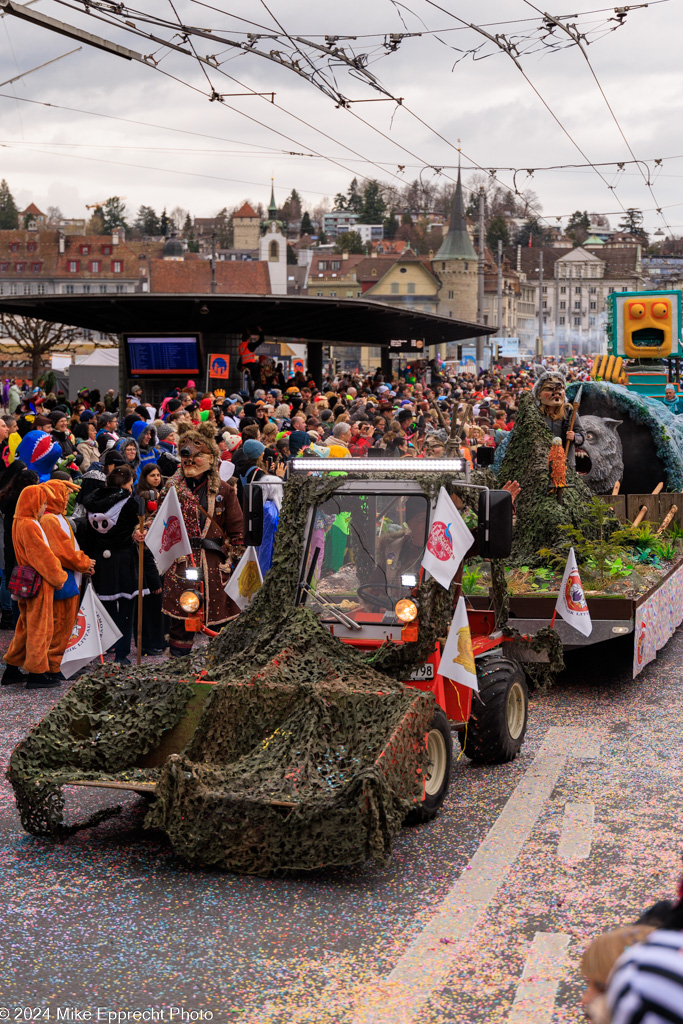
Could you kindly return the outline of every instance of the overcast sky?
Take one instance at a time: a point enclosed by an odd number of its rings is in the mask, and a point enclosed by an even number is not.
[[[124,196],[130,214],[141,205],[189,208],[193,216],[210,216],[247,198],[267,204],[272,176],[279,204],[295,186],[309,209],[346,188],[352,175],[382,178],[394,184],[435,173],[423,164],[443,168],[440,181],[455,173],[457,139],[462,140],[463,166],[534,168],[585,161],[508,56],[498,52],[484,59],[459,61],[455,46],[465,50],[484,42],[481,35],[459,26],[447,12],[478,25],[507,21],[486,31],[518,35],[540,24],[540,18],[525,0],[441,0],[442,13],[430,0],[344,0],[265,0],[270,11],[288,33],[313,37],[432,30],[442,33],[404,40],[396,52],[381,56],[380,36],[354,42],[357,53],[371,53],[370,70],[393,97],[399,96],[429,127],[392,102],[362,103],[344,111],[305,80],[267,60],[204,39],[195,41],[199,55],[220,53],[223,73],[208,71],[211,86],[194,58],[161,50],[157,44],[98,21],[53,0],[40,0],[31,8],[146,54],[165,55],[159,66],[182,83],[150,68],[89,47],[1,89],[0,177],[6,177],[19,204],[57,205],[69,217],[86,216],[85,206],[116,194]],[[623,26],[609,33],[611,8],[581,18],[580,25],[598,35],[586,51],[629,144],[640,160],[670,157],[654,172],[654,200],[636,167],[602,169],[607,185],[592,168],[517,174],[519,188],[533,187],[549,220],[579,208],[608,213],[616,224],[622,206],[652,210],[659,205],[675,233],[683,235],[683,98],[680,45],[683,16],[681,0],[663,0],[629,13]],[[523,70],[591,162],[627,160],[631,157],[581,52],[575,46],[559,52],[540,52],[521,57]],[[48,30],[5,15],[0,26],[0,82],[79,45]],[[252,27],[236,15],[278,32],[263,0],[231,0],[229,5],[184,0],[174,5],[184,23],[209,28],[239,42]],[[355,100],[381,95],[335,68],[340,92]],[[222,93],[244,92],[274,90],[277,107],[259,97],[225,99],[234,109],[206,97],[211,87]],[[173,20],[171,0],[136,0],[136,10]],[[144,126],[20,101],[35,100],[170,128]],[[646,226],[653,230],[663,225],[656,212],[646,212]],[[554,0],[547,10],[565,15],[569,5]],[[602,5],[585,0],[575,11],[596,11]],[[258,43],[266,52],[280,45],[272,40]],[[168,29],[151,29],[166,40],[173,35]],[[499,177],[511,185],[512,172],[500,170]],[[324,156],[289,156],[283,150]],[[489,43],[479,57],[494,50]]]

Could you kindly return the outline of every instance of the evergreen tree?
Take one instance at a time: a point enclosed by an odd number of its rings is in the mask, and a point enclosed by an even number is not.
[[[117,196],[113,196],[106,201],[103,207],[97,207],[95,213],[102,215],[104,229],[104,233],[108,234],[121,227],[126,228],[125,212],[126,213],[125,205],[121,199]]]
[[[296,189],[292,189],[292,191],[286,200],[281,211],[283,219],[287,222],[299,220],[301,217],[302,205],[301,198]]]
[[[359,190],[357,178],[354,178],[351,182],[347,192],[345,209],[352,213],[359,213],[361,209],[363,201],[363,197]]]
[[[395,215],[394,210],[392,209],[388,218],[384,222],[384,237],[389,240],[393,240],[396,236],[399,226],[399,222]]]
[[[321,229],[318,234],[318,241],[319,245],[323,245],[327,244],[328,240],[327,236],[324,230]]]
[[[359,232],[344,232],[336,239],[335,248],[336,253],[346,252],[350,254],[365,254],[365,246]]]
[[[8,185],[7,181],[3,178],[0,182],[0,229],[13,229],[19,227],[19,220],[17,207]]]
[[[547,230],[542,227],[537,219],[534,218],[527,221],[519,231],[514,241],[514,245],[528,246],[530,237],[532,246],[538,246],[543,244],[547,237]]]
[[[311,219],[307,210],[303,214],[301,224],[301,234],[313,234],[313,227]]]
[[[287,260],[286,258],[287,265],[298,265],[297,255],[294,249],[291,245],[287,244],[286,251]]]
[[[165,237],[167,236],[170,222],[166,212],[166,208],[164,206],[160,219],[160,233]]]
[[[382,192],[382,188],[379,182],[375,180],[372,180],[367,182],[364,188],[361,203],[358,210],[360,223],[369,224],[378,224],[383,223],[386,211],[386,204]]]
[[[508,226],[505,218],[501,216],[497,216],[491,220],[486,237],[487,244],[495,253],[497,250],[498,240],[502,240],[504,249],[509,243],[509,235]]]
[[[644,244],[648,244],[648,235],[643,226],[644,218],[642,211],[635,208],[628,208],[625,213],[618,227],[621,232],[629,233],[640,239]],[[2,188],[0,184],[0,193]]]
[[[590,218],[587,211],[576,210],[571,216],[568,223],[566,233],[572,240],[575,246],[581,246],[588,236],[588,232],[590,225]]]
[[[160,226],[159,219],[153,208],[149,206],[141,205],[137,213],[134,227],[136,231],[145,236],[155,236],[160,234]]]

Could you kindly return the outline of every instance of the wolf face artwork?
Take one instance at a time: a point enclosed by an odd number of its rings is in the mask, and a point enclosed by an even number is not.
[[[605,417],[586,415],[581,418],[585,434],[584,444],[575,450],[576,470],[590,489],[597,494],[606,494],[611,492],[615,482],[622,480],[624,468],[622,442],[617,430],[623,421]]]

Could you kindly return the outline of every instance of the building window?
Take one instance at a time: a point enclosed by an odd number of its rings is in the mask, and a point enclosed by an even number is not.
[[[595,286],[591,286],[590,289],[590,293],[592,293],[593,294],[597,292],[597,287]]]
[[[331,264],[331,270],[334,271],[339,271],[341,268],[341,261],[332,261]]]
[[[99,273],[101,269],[101,265],[100,261],[94,260],[96,261],[91,261],[90,266],[90,271],[93,273]]]
[[[547,294],[548,289],[547,286],[543,286],[542,288],[542,292],[544,295]]]
[[[559,307],[561,310],[565,310],[566,308],[566,301],[560,301],[559,306]]]
[[[111,255],[112,251],[112,247],[109,245],[104,245],[101,247],[101,251],[103,255]]]
[[[464,264],[464,271],[467,272],[468,270],[468,264],[466,261]],[[445,267],[444,268],[445,270]]]
[[[392,294],[398,294],[399,292],[399,284],[397,283],[391,283],[390,290]]]
[[[31,264],[31,271],[34,273],[40,273],[42,268],[42,264],[39,262],[35,262]]]
[[[580,317],[576,317],[575,315],[574,320],[574,326],[580,326]]]
[[[593,326],[596,324],[596,318],[595,316],[591,316],[589,319],[590,319],[590,325]]]
[[[590,309],[592,310],[596,310],[597,308],[597,302],[595,301],[591,301],[590,304]]]
[[[68,284],[64,286],[64,293],[66,294],[73,295],[74,293],[74,285],[70,284]]]
[[[23,287],[23,294],[26,295],[30,295],[31,293],[31,287],[30,283],[26,283]]]
[[[327,269],[327,261],[319,261],[318,266],[319,271],[326,271]]]
[[[274,240],[270,242],[269,249],[269,262],[279,262],[279,247],[277,241]],[[120,271],[120,263],[119,265],[119,273]]]
[[[116,293],[124,293],[126,290],[126,286],[124,285],[116,285],[115,288]]]
[[[579,300],[574,302],[574,309],[576,310],[580,310],[581,308],[581,301]]]
[[[41,283],[37,285],[37,293],[40,295],[44,295],[46,291],[45,285]]]
[[[330,297],[337,297],[337,293],[336,291],[332,291],[329,293]]]
[[[108,285],[104,284],[99,286],[99,290],[101,294],[106,294],[107,292],[107,286]]]
[[[560,289],[560,294],[566,294],[566,286],[561,286]]]
[[[608,294],[612,294],[613,293],[615,289],[613,287],[609,287],[608,290]]]
[[[581,288],[582,287],[579,286],[575,287],[575,294],[581,294]]]
[[[77,273],[79,269],[79,261],[71,260],[68,264],[68,268],[69,272],[73,273]]]
[[[6,262],[0,262],[0,273],[6,273],[8,270],[8,263]]]
[[[83,255],[89,255],[90,251],[90,246],[88,245],[81,245],[80,248],[80,253]]]
[[[544,299],[542,305],[543,305],[543,309],[547,309],[547,300]]]
[[[347,290],[346,292],[346,296],[352,298],[354,297],[354,294],[352,290]]]
[[[621,289],[622,292],[624,292],[628,290],[628,286],[622,286]]]
[[[10,286],[10,295],[17,295],[17,285],[13,283]]]
[[[32,252],[36,251],[36,243],[34,242],[28,242],[26,247],[27,251],[28,252]]]
[[[564,325],[565,323],[565,318],[564,316],[560,316],[559,319],[559,323],[560,325]]]
[[[122,273],[123,265],[121,261],[112,261],[112,271],[115,273]]]
[[[19,243],[15,242],[12,242],[10,246],[10,251],[13,252],[18,252],[19,250]]]
[[[448,298],[452,300],[454,297],[454,292],[453,290],[449,290],[448,294]]]
[[[25,265],[22,261],[22,263],[15,263],[14,268],[15,266],[15,272],[22,273],[23,273],[25,269]]]
[[[320,291],[319,291],[315,294],[319,297],[324,297],[324,293]]]
[[[416,287],[415,283],[409,282],[407,285],[407,293],[410,294],[415,294],[416,292]]]
[[[83,287],[83,294],[90,294],[91,289],[89,284],[84,284]]]

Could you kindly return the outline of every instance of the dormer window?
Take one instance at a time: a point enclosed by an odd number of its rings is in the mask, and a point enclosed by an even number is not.
[[[10,245],[10,251],[13,252],[18,252],[19,250],[19,243],[17,242],[12,242]]]
[[[111,255],[112,251],[112,249],[111,245],[104,245],[101,247],[101,251],[103,255]]]
[[[83,255],[89,255],[90,253],[90,246],[88,245],[81,245],[80,248],[80,253]]]
[[[28,242],[26,248],[27,248],[27,252],[32,252],[36,251],[36,243],[34,242]]]

